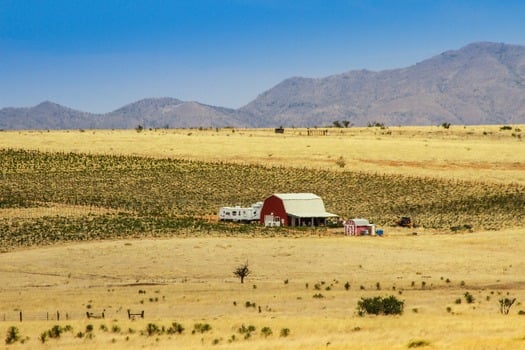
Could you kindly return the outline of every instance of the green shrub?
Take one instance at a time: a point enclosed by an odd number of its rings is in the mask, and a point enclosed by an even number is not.
[[[465,292],[464,296],[467,303],[470,304],[474,302],[475,300],[474,296],[468,292]]]
[[[249,325],[247,328],[243,323],[240,328],[239,326],[238,332],[241,334],[244,334],[244,339],[248,339],[251,337],[251,333],[255,331],[256,329],[256,327],[252,325]]]
[[[343,157],[341,155],[335,162],[335,164],[341,168],[344,168],[346,164],[346,163]]]
[[[416,339],[418,340],[411,340],[408,344],[408,348],[415,348],[419,347],[428,346],[430,345],[430,342],[426,340]]]
[[[170,334],[182,334],[184,330],[184,327],[180,324],[176,322],[173,322],[171,326],[171,327],[168,328],[167,333]]]
[[[6,344],[12,344],[20,340],[20,333],[18,328],[14,326],[12,326],[8,328],[5,341]]]
[[[199,333],[204,333],[211,330],[211,326],[210,325],[206,323],[207,324],[200,323],[196,323],[195,325],[194,323],[194,328],[192,332],[192,334]]]
[[[146,332],[148,336],[153,336],[159,334],[161,334],[161,328],[155,324],[153,323],[148,323],[146,327]]]
[[[358,303],[357,309],[358,315],[363,316],[366,314],[383,315],[399,315],[403,313],[404,301],[399,301],[394,295],[384,298],[379,296],[371,298],[362,298]]]
[[[40,335],[40,339],[42,343],[46,342],[48,338],[52,338],[56,339],[60,338],[60,337],[63,332],[68,332],[73,330],[72,326],[68,325],[64,326],[66,327],[62,327],[59,325],[55,325],[50,329],[44,332]]]
[[[280,337],[287,337],[290,333],[290,329],[288,328],[282,328],[280,331]]]
[[[267,337],[273,334],[273,333],[270,327],[269,327],[266,326],[261,329],[261,334],[265,337]]]
[[[404,302],[399,300],[394,296],[393,295],[383,299],[383,313],[386,315],[391,315],[402,314],[403,312]]]

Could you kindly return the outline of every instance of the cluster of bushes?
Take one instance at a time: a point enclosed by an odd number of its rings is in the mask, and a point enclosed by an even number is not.
[[[377,297],[366,298],[362,298],[358,302],[357,309],[357,313],[359,316],[363,316],[367,314],[380,315],[402,315],[404,306],[404,301],[400,301],[394,296],[385,297],[375,296]]]

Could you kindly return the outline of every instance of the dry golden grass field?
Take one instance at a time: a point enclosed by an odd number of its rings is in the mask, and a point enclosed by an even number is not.
[[[329,129],[329,136],[307,136],[305,129],[288,129],[281,135],[269,130],[222,129],[218,130],[72,131],[34,131],[0,132],[0,148],[113,155],[130,155],[246,165],[246,169],[194,163],[173,166],[169,171],[189,172],[187,180],[198,166],[207,168],[198,180],[176,197],[204,216],[231,196],[213,193],[214,174],[222,180],[230,171],[248,174],[267,191],[268,185],[255,175],[272,166],[287,186],[308,178],[307,171],[343,182],[349,172],[358,171],[388,183],[403,184],[418,179],[420,187],[458,185],[448,192],[466,206],[491,194],[460,196],[468,187],[495,192],[504,208],[488,207],[499,215],[489,226],[496,229],[501,218],[519,217],[510,225],[501,224],[502,229],[486,230],[472,222],[474,229],[453,231],[433,216],[444,216],[455,226],[446,208],[427,207],[437,211],[427,218],[423,213],[418,214],[428,227],[401,228],[385,225],[385,237],[343,237],[341,228],[299,231],[252,229],[238,230],[232,226],[177,223],[176,217],[189,214],[175,204],[167,210],[163,192],[175,191],[174,187],[147,187],[154,177],[148,169],[140,169],[140,160],[99,159],[67,157],[75,176],[63,170],[64,159],[43,154],[3,153],[0,175],[0,223],[2,242],[0,257],[0,342],[5,349],[121,349],[125,348],[194,349],[525,349],[525,238],[523,190],[525,183],[525,148],[521,137],[525,124],[508,128],[497,126],[406,127]],[[392,296],[405,302],[402,316],[358,316],[356,307],[361,298]],[[322,181],[314,183],[326,197],[327,209],[346,210],[337,200],[337,189]],[[247,261],[252,272],[242,285],[233,274],[234,268]],[[261,195],[256,189],[234,189],[243,200]],[[500,300],[517,298],[508,315],[500,313]],[[161,182],[169,177],[164,163],[149,162],[147,166],[157,167]],[[193,186],[203,183],[213,200],[205,202]],[[73,193],[75,186],[106,191],[107,197],[93,193]],[[127,310],[144,311],[144,318],[128,319]],[[6,341],[15,326],[20,338],[10,345]],[[85,312],[104,313],[105,319],[87,319]],[[110,174],[100,182],[88,177],[106,171]],[[84,173],[82,162],[102,171]],[[129,172],[149,177],[131,182]],[[41,171],[41,159],[48,159],[50,168]],[[475,214],[485,222],[490,214]],[[143,197],[136,187],[148,188]],[[366,208],[354,205],[349,212]],[[138,220],[152,220],[140,226]],[[225,193],[227,187],[214,187]],[[39,177],[52,174],[51,180]]]
[[[345,169],[377,173],[400,174],[506,182],[513,181],[525,184],[525,143],[521,140],[525,132],[525,125],[507,126],[451,126],[448,130],[441,127],[391,127],[383,129],[377,127],[329,129],[329,136],[307,136],[307,129],[286,129],[284,134],[277,134],[268,129],[171,130],[159,129],[138,133],[134,130],[38,131],[0,132],[0,148],[20,148],[47,151],[58,151],[103,154],[129,154],[153,157],[166,157],[210,161],[226,161],[251,164],[280,165],[337,170]],[[336,161],[342,157],[346,166],[342,169]]]

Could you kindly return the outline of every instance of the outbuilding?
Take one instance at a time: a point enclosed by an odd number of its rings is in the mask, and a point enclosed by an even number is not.
[[[264,200],[260,216],[260,222],[266,226],[289,226],[293,227],[308,226],[325,226],[327,219],[339,217],[337,215],[327,212],[322,199],[318,196],[312,193],[278,193],[270,196]]]
[[[364,219],[354,218],[356,219],[349,219],[344,222],[344,227],[345,235],[353,236],[370,235],[375,235],[375,225],[370,224],[368,220]]]

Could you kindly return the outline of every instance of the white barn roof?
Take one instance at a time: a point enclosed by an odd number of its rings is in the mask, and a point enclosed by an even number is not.
[[[303,218],[324,217],[322,218],[331,217],[336,217],[338,215],[326,212],[322,199],[318,196],[312,193],[278,193],[273,195],[282,200],[286,213],[293,216]]]

